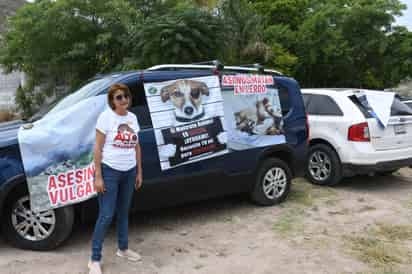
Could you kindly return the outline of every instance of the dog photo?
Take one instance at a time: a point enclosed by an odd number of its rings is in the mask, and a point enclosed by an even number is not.
[[[268,85],[265,92],[257,94],[252,92],[240,94],[236,93],[234,89],[229,87],[222,91],[223,101],[224,105],[225,121],[228,134],[228,148],[232,150],[243,150],[283,143],[287,140],[284,134],[284,120],[282,114],[280,101],[278,91],[274,86]]]
[[[160,92],[161,98],[163,103],[171,102],[174,107],[174,113],[176,121],[182,123],[186,123],[195,121],[201,119],[205,117],[205,110],[202,104],[203,96],[209,96],[210,94],[208,86],[203,82],[192,80],[178,80],[162,88]]]
[[[264,97],[263,99],[257,100],[253,107],[246,108],[234,113],[236,125],[236,129],[242,132],[244,132],[250,135],[279,135],[283,134],[283,123],[281,113],[279,109],[275,110],[272,104],[268,98]]]

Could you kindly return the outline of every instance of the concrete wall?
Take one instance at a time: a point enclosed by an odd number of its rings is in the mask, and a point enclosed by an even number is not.
[[[8,110],[14,108],[15,104],[15,92],[19,85],[23,85],[24,81],[24,74],[20,72],[14,72],[10,74],[4,74],[0,67],[0,110]]]

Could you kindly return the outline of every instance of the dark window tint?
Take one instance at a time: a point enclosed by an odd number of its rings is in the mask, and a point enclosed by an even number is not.
[[[305,102],[306,111],[311,115],[337,116],[343,116],[343,113],[339,107],[334,100],[330,97],[326,95],[316,95],[312,94],[310,95],[306,95],[306,97],[310,97],[305,99],[304,98]]]
[[[410,108],[412,109],[412,102],[406,102],[405,104]]]
[[[284,116],[288,114],[290,110],[290,103],[289,92],[287,88],[280,85],[278,85],[278,91],[280,103],[281,104],[282,114]]]
[[[394,98],[394,102],[392,103],[391,110],[391,116],[401,116],[412,115],[412,109],[410,109],[407,105],[402,102],[397,98]]]
[[[148,106],[146,98],[143,84],[141,81],[137,82],[138,81],[134,81],[132,82],[128,82],[126,83],[128,86],[132,94],[132,104],[130,110],[132,112],[136,115],[141,129],[152,128],[152,123]]]
[[[356,95],[353,95],[349,96],[349,98],[359,109],[365,118],[372,118],[372,116],[369,111],[359,100]]]
[[[309,103],[310,97],[311,95],[306,94],[302,94],[303,99],[305,108],[306,110],[307,111]]]

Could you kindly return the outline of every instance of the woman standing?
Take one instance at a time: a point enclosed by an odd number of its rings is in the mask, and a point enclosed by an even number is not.
[[[102,274],[100,262],[103,242],[107,230],[111,224],[113,216],[116,212],[118,247],[116,255],[132,261],[136,261],[140,260],[139,254],[128,248],[128,214],[134,190],[138,190],[141,186],[142,182],[141,153],[138,137],[139,125],[135,115],[127,111],[131,101],[131,96],[130,91],[126,85],[120,84],[116,84],[110,87],[108,94],[108,102],[110,107],[105,110],[99,117],[96,126],[96,142],[94,154],[95,170],[95,187],[98,194],[99,214],[95,227],[92,240],[92,255],[88,266],[91,274]]]

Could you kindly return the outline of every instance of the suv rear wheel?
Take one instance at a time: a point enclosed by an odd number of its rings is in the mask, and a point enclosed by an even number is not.
[[[340,160],[336,152],[329,146],[325,144],[316,144],[309,148],[308,158],[306,166],[306,176],[312,183],[320,185],[329,185],[327,186],[335,185],[341,181],[342,177],[342,168]]]
[[[31,211],[30,204],[29,195],[25,189],[21,188],[16,191],[13,191],[11,196],[7,200],[2,216],[3,220],[2,227],[5,239],[18,248],[43,251],[53,249],[60,245],[63,241],[67,239],[72,230],[74,222],[74,211],[73,207],[67,207],[35,213]]]
[[[267,206],[277,204],[285,200],[285,199],[289,193],[291,184],[291,173],[289,168],[287,164],[282,160],[273,158],[268,158],[270,159],[265,160],[258,170],[256,180],[255,186],[251,194],[251,197],[254,202],[260,205]]]

